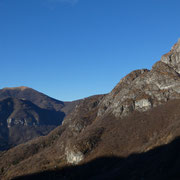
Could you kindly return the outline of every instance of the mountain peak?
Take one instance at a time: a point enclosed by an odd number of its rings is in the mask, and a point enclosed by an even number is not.
[[[171,48],[171,52],[172,51],[180,52],[180,38],[179,38],[177,43]]]
[[[26,89],[29,89],[29,87],[24,86],[21,86],[17,87],[6,87],[2,89],[7,90],[21,90],[22,91]]]
[[[162,56],[161,60],[162,62],[167,64],[169,67],[173,68],[176,72],[180,74],[180,38],[177,43],[171,48],[170,52],[169,52],[166,54]]]

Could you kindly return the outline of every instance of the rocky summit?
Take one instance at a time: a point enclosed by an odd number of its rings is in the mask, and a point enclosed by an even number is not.
[[[106,113],[111,113],[117,117],[122,117],[127,115],[134,110],[139,111],[145,111],[151,108],[156,107],[161,104],[173,99],[179,99],[180,97],[180,55],[180,39],[172,48],[170,52],[162,56],[161,60],[154,64],[151,70],[143,69],[134,71],[129,74],[121,80],[118,84],[112,91],[112,92],[105,96],[100,105],[98,112],[98,116],[105,116]]]
[[[180,72],[180,39],[172,48],[169,53],[162,56],[161,60],[155,63],[151,70],[143,69],[133,71],[122,79],[109,94],[92,96],[79,101],[69,112],[64,119],[62,124],[56,128],[46,136],[37,138],[12,148],[10,150],[1,152],[0,157],[0,177],[5,180],[14,179],[96,179],[122,179],[137,180],[141,179],[148,180],[161,179],[165,180],[174,179],[180,179],[180,138]],[[9,120],[6,127],[17,121]],[[41,121],[32,121],[36,123]],[[30,121],[22,121],[24,123]]]

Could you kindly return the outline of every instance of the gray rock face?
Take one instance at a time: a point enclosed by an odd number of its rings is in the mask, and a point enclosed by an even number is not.
[[[167,64],[171,67],[177,72],[180,73],[180,38],[179,41],[172,47],[171,51],[163,56],[162,55],[161,61]]]
[[[64,144],[63,149],[63,154],[65,154],[66,161],[70,164],[77,164],[84,159],[85,156],[94,149],[100,140],[100,138],[102,134],[104,129],[102,128],[98,128],[86,134],[86,128],[90,126],[95,121],[97,116],[98,106],[104,96],[105,95],[98,95],[96,96],[92,96],[81,101],[81,103],[77,106],[76,107],[72,113],[67,116],[63,122],[63,126],[67,127],[66,128],[66,133],[63,137],[67,137],[60,140],[60,145]],[[80,134],[84,132],[86,135],[81,136]]]
[[[88,126],[98,119],[105,119],[109,115],[113,115],[118,118],[122,118],[126,116],[135,111],[143,112],[174,99],[180,99],[180,40],[173,47],[169,53],[162,56],[161,60],[154,64],[151,70],[146,69],[136,70],[132,72],[120,80],[116,87],[108,94],[97,98],[92,98],[86,99],[76,108],[71,116],[65,119],[64,124],[67,124],[73,137],[79,137],[79,134],[83,132]],[[95,147],[97,143],[92,143],[93,141],[85,138],[77,145],[77,138],[76,138],[69,141],[73,142],[71,146],[68,146],[65,151],[67,162],[70,163],[76,164],[82,161],[87,152],[91,152],[91,150]],[[101,135],[97,138],[94,138],[91,134],[92,139],[98,139]],[[87,145],[89,141],[91,145]]]
[[[136,70],[125,76],[109,94],[97,96],[93,96],[85,99],[78,105],[70,115],[66,117],[63,123],[63,126],[66,126],[66,136],[68,140],[68,143],[61,139],[61,144],[64,144],[64,149],[62,150],[65,155],[66,161],[71,164],[77,164],[83,160],[87,155],[91,153],[101,140],[101,137],[104,131],[102,127],[97,126],[95,133],[88,129],[92,127],[95,129],[95,123],[103,121],[107,117],[113,115],[119,119],[124,117],[135,111],[143,112],[148,110],[161,104],[173,99],[180,99],[180,75],[178,69],[180,59],[179,55],[180,45],[179,41],[172,49],[170,52],[176,60],[171,64],[171,60],[164,62],[164,55],[161,60],[154,64],[151,70],[144,69]]]
[[[84,156],[82,152],[78,151],[72,151],[70,148],[70,151],[67,147],[65,152],[67,161],[67,162],[71,164],[77,164],[84,159]]]
[[[142,99],[135,101],[135,110],[141,111],[142,110],[146,111],[147,110],[151,107],[151,102],[147,99]]]
[[[180,99],[180,39],[172,48],[170,52],[162,56],[161,60],[154,64],[151,71],[145,69],[133,71],[121,80],[113,90],[109,94],[104,97],[99,106],[98,116],[103,116],[107,113],[112,113],[117,117],[121,117],[125,116],[134,110],[139,111],[145,111],[151,108],[173,99]]]

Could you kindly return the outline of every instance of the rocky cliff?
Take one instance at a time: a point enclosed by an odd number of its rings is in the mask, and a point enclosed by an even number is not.
[[[104,98],[100,104],[98,112],[98,116],[106,116],[106,113],[111,113],[117,117],[122,117],[127,115],[133,111],[145,111],[173,99],[179,99],[180,97],[180,39],[172,48],[170,52],[162,56],[161,60],[154,64],[151,70],[144,69],[138,70],[132,72],[122,79],[112,91],[106,96]]]

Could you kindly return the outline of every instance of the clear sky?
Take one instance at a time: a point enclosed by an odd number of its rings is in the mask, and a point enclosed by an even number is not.
[[[161,58],[161,55],[169,51],[171,47],[180,37],[180,0],[0,0],[0,88],[7,87],[26,86],[31,87],[52,97],[62,100],[74,100],[96,94],[106,93],[110,92],[123,76],[135,69],[147,68],[150,69],[153,64]]]

